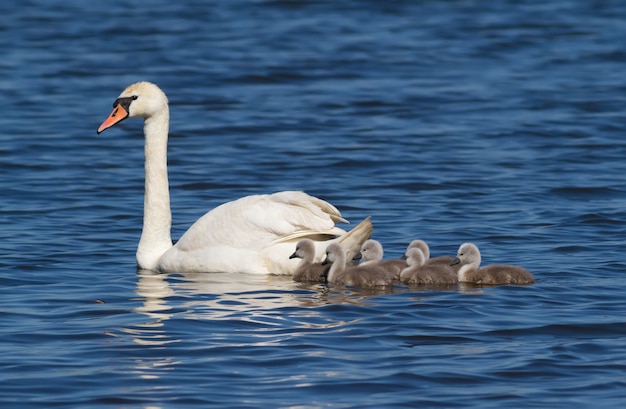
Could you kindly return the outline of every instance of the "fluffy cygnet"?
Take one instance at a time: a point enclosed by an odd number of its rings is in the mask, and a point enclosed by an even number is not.
[[[393,276],[378,266],[363,265],[346,267],[346,253],[342,246],[338,243],[333,243],[328,246],[326,252],[326,257],[322,264],[332,264],[328,273],[328,283],[363,287],[366,288],[370,287],[389,286],[393,284]]]
[[[300,258],[301,260],[296,269],[293,275],[293,280],[299,282],[325,282],[327,274],[331,266],[314,262],[315,256],[315,245],[313,241],[309,239],[302,239],[297,243],[295,251],[289,258]]]
[[[401,271],[408,266],[405,259],[397,259],[383,260],[384,251],[381,243],[376,240],[370,239],[364,242],[361,247],[360,252],[355,255],[355,258],[364,260],[361,266],[373,266],[380,267],[396,279],[398,279]]]
[[[481,255],[477,246],[471,243],[463,243],[458,250],[457,256],[452,263],[454,265],[460,265],[458,272],[458,278],[459,282],[463,282],[487,285],[518,284],[530,284],[534,283],[534,278],[532,274],[522,267],[510,265],[490,265],[480,268],[481,259]]]
[[[407,249],[407,261],[408,267],[401,272],[400,277],[401,282],[411,285],[422,285],[426,284],[435,285],[449,285],[456,284],[457,280],[457,274],[450,266],[446,266],[442,264],[427,264],[425,255],[421,249],[417,247]]]

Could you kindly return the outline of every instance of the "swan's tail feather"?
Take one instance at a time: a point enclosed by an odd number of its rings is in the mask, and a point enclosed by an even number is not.
[[[373,226],[371,222],[371,216],[368,216],[354,228],[337,239],[337,240],[346,251],[346,259],[350,263],[353,257],[359,252],[364,241],[368,240],[371,236],[373,231]]]

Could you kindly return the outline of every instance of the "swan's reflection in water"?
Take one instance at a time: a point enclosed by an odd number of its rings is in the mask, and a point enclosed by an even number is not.
[[[142,298],[143,304],[135,310],[157,320],[164,320],[183,309],[189,314],[203,313],[208,318],[217,318],[231,311],[247,311],[257,309],[269,309],[298,304],[290,293],[295,287],[290,277],[278,276],[260,276],[245,274],[221,273],[189,274],[183,275],[159,274],[148,271],[139,271],[136,293]]]
[[[317,289],[300,290],[290,277],[280,276],[258,276],[246,274],[223,273],[178,275],[162,274],[142,270],[137,273],[138,278],[136,292],[141,303],[134,311],[149,317],[149,321],[124,329],[123,332],[130,335],[135,343],[147,346],[161,346],[182,341],[167,333],[165,326],[166,321],[174,317],[195,320],[215,320],[224,319],[267,323],[278,318],[277,310],[284,307],[311,305],[318,305],[325,302],[315,299],[328,290],[319,284]]]
[[[292,307],[288,314],[320,315],[316,307],[333,304],[368,305],[375,296],[403,292],[459,291],[457,286],[434,288],[411,288],[401,285],[391,287],[368,289],[348,287],[330,287],[316,283],[295,283],[290,276],[275,276],[228,273],[207,273],[179,275],[175,274],[160,274],[141,269],[137,274],[138,278],[136,292],[142,304],[134,310],[151,318],[151,327],[157,327],[176,314],[192,319],[233,319],[254,321],[255,317],[270,316],[276,319],[280,317],[280,309]],[[461,291],[472,292],[475,288],[462,288]]]
[[[226,273],[192,274],[181,275],[159,274],[149,271],[138,271],[137,294],[142,302],[134,311],[150,317],[150,321],[126,331],[132,334],[135,342],[145,345],[160,345],[180,341],[166,335],[163,329],[164,322],[175,316],[187,319],[230,320],[257,322],[268,324],[281,320],[281,309],[288,308],[290,317],[303,317],[320,316],[318,309],[306,307],[316,307],[331,304],[346,304],[366,305],[373,296],[397,292],[399,288],[365,289],[331,288],[321,284],[294,283],[290,276],[273,276]]]
[[[155,379],[176,368],[180,363],[176,356],[185,356],[189,342],[196,342],[188,338],[195,328],[203,328],[197,337],[204,339],[202,349],[279,345],[284,338],[296,336],[300,331],[321,330],[343,327],[364,318],[362,314],[353,311],[330,313],[322,306],[345,304],[365,307],[378,302],[375,297],[395,293],[417,291],[404,286],[376,289],[364,289],[344,287],[330,287],[317,283],[310,284],[293,282],[291,276],[259,276],[244,274],[223,273],[178,275],[139,271],[136,290],[138,305],[133,311],[148,317],[147,321],[130,326],[122,330],[134,343],[143,347],[131,370],[142,379]]]

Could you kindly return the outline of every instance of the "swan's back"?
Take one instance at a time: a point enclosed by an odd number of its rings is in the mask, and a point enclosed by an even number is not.
[[[315,243],[309,239],[302,239],[297,243],[295,252],[288,258],[300,258],[301,260],[296,269],[293,276],[293,280],[299,282],[325,282],[330,265],[324,265],[314,262],[315,256]]]
[[[302,192],[291,192],[287,191],[268,195],[258,195],[248,196],[219,206],[199,219],[160,260],[160,271],[193,272],[243,272],[257,274],[293,274],[298,264],[288,258],[293,251],[293,243],[302,238],[311,238],[316,244],[316,248],[325,248],[329,242],[338,241],[345,243],[350,252],[356,253],[363,242],[370,237],[372,229],[371,221],[368,217],[348,233],[333,224],[341,217],[332,212],[333,207],[325,202]]]
[[[465,243],[460,246],[453,263],[459,265],[458,276],[459,282],[465,282],[484,285],[496,285],[513,284],[522,285],[534,283],[534,278],[532,274],[524,268],[519,266],[500,264],[490,265],[480,268],[481,256],[480,252],[477,246],[472,243]]]
[[[337,220],[344,221],[337,210],[330,204],[303,192],[295,191],[286,191],[267,195],[251,195],[221,205],[208,212],[194,223],[175,244],[180,250],[190,251],[215,245],[261,249],[272,243],[292,241],[315,234],[332,238],[345,234],[344,230],[334,226]]]

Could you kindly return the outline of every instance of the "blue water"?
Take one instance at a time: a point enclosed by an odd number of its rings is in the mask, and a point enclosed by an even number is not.
[[[467,408],[622,408],[626,399],[626,322],[624,245],[626,234],[626,3],[619,1],[395,1],[201,1],[87,2],[75,0],[2,1],[0,5],[0,402],[2,408],[383,408],[432,407]],[[354,223],[370,214],[387,258],[399,256],[410,239],[427,239],[434,255],[453,254],[462,242],[473,241],[482,248],[483,262],[521,264],[535,274],[536,285],[444,289],[398,287],[381,291],[293,283],[289,277],[209,274],[195,276],[136,274],[134,254],[141,230],[143,197],[142,121],[127,121],[99,136],[95,131],[123,87],[141,79],[158,83],[170,97],[172,115],[169,160],[175,239],[207,209],[247,194],[299,189],[331,201]]]

